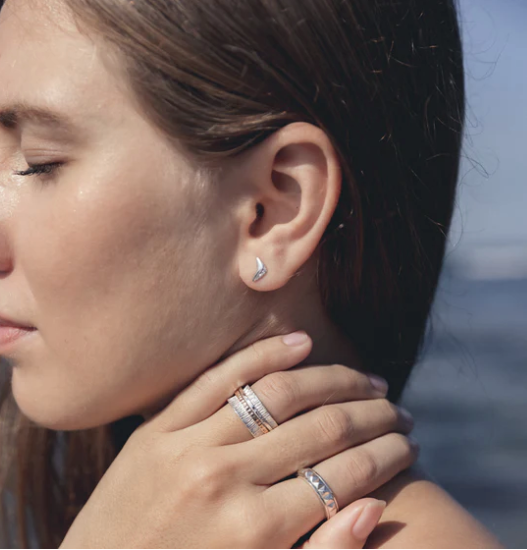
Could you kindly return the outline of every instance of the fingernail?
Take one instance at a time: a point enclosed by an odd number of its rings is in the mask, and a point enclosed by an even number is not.
[[[365,540],[373,530],[377,524],[386,506],[386,501],[382,500],[378,500],[375,502],[370,502],[365,506],[352,528],[352,533],[358,540]]]
[[[282,339],[285,344],[289,346],[295,346],[300,345],[304,343],[308,340],[308,334],[304,331],[297,331],[284,336]]]
[[[398,407],[401,415],[408,425],[413,426],[414,424],[414,419],[411,413],[406,409],[402,407]]]
[[[407,436],[410,443],[410,444],[415,451],[419,452],[420,450],[420,445],[417,441],[417,440],[410,436]]]
[[[374,374],[368,374],[368,378],[369,378],[372,385],[372,386],[384,395],[387,393],[388,387],[388,382],[383,378]]]

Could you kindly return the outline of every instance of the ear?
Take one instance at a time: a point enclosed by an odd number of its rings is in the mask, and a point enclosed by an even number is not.
[[[278,289],[285,285],[314,253],[332,217],[339,199],[341,188],[341,170],[337,155],[326,133],[321,129],[309,123],[298,122],[290,124],[275,132],[264,142],[253,147],[237,167],[237,178],[240,186],[244,186],[243,200],[238,203],[237,220],[239,231],[237,258],[240,276],[247,286],[256,290],[270,291]],[[257,257],[261,259],[267,269],[266,275],[254,283],[253,278],[258,270]]]

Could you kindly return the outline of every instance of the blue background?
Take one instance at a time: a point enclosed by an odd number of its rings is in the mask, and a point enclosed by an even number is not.
[[[431,332],[422,361],[416,367],[401,401],[416,418],[415,436],[421,444],[421,463],[437,482],[496,534],[508,548],[527,548],[527,219],[524,212],[527,207],[527,107],[525,103],[527,86],[527,0],[460,0],[461,20],[464,43],[468,101],[466,130],[457,206],[446,261],[431,320]]]

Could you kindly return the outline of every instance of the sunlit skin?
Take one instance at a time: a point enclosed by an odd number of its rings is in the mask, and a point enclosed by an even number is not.
[[[131,414],[152,415],[213,363],[263,337],[305,328],[314,340],[313,351],[304,363],[342,363],[361,368],[352,346],[326,317],[313,279],[317,247],[336,207],[341,186],[340,166],[327,136],[317,127],[302,123],[290,124],[244,155],[226,163],[217,183],[205,180],[181,148],[177,149],[146,117],[105,46],[80,31],[61,0],[8,0],[0,14],[0,112],[17,103],[50,110],[71,120],[71,129],[23,118],[0,126],[0,313],[31,324],[39,329],[27,339],[18,341],[5,356],[13,366],[13,394],[22,411],[37,423],[53,429],[70,430],[99,426]],[[28,176],[13,175],[33,164],[64,163],[55,173]],[[253,282],[259,256],[269,271],[259,282]],[[263,205],[263,216],[257,217],[257,204]]]
[[[0,118],[0,198],[0,313],[38,329],[4,353],[13,368],[12,387],[16,402],[25,415],[40,425],[57,430],[76,430],[102,425],[135,413],[149,418],[214,363],[264,337],[305,329],[313,339],[313,352],[300,364],[342,364],[362,368],[351,344],[326,317],[314,280],[318,246],[337,204],[341,188],[341,169],[328,137],[317,127],[302,123],[290,124],[238,158],[226,162],[215,183],[202,177],[181,148],[177,149],[145,116],[133,95],[115,57],[107,56],[107,46],[79,31],[62,0],[8,0],[0,13]],[[495,547],[499,544],[438,486],[407,470],[369,495],[389,501],[380,527],[369,541],[369,547]],[[50,110],[71,120],[71,129],[12,117],[15,104]],[[34,164],[65,163],[54,174],[26,177],[14,174]],[[259,256],[269,271],[260,281],[253,282]]]

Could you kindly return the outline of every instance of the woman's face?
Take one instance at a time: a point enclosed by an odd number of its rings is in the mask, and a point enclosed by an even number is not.
[[[223,210],[226,190],[219,196],[208,182],[199,180],[184,156],[176,151],[144,116],[100,47],[79,32],[60,0],[8,0],[0,14],[0,110],[5,113],[17,105],[23,108],[15,127],[8,115],[0,127],[0,314],[37,327],[37,331],[17,341],[6,355],[13,367],[13,394],[23,412],[38,423],[54,429],[78,429],[96,426],[141,411],[184,386],[215,359],[233,326],[225,313],[233,310],[235,270],[231,249],[221,244],[236,241],[236,229]],[[26,177],[13,174],[34,164],[65,163],[54,173]],[[48,110],[68,120],[71,127],[25,113],[25,107]]]

